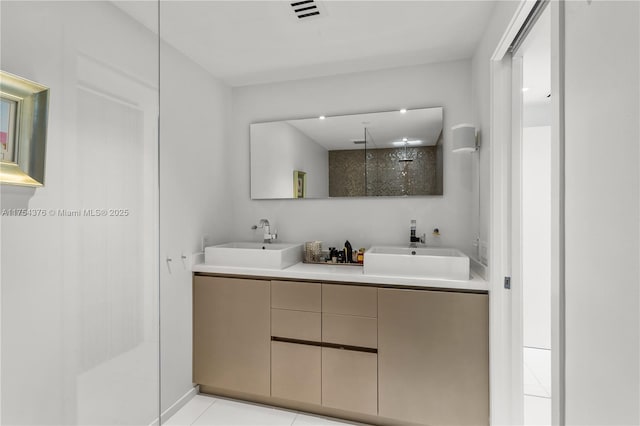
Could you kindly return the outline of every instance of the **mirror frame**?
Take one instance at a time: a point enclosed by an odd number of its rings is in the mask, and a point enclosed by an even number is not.
[[[7,142],[13,144],[14,154],[14,161],[0,161],[0,183],[22,186],[39,187],[44,185],[49,89],[48,87],[0,70],[0,98],[17,103],[14,121],[14,130],[11,139]]]

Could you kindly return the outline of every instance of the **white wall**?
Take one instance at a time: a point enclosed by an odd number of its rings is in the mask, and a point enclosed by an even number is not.
[[[551,197],[550,193],[551,183],[551,126],[523,128],[522,147],[522,251],[523,266],[523,342],[525,347],[551,349]]]
[[[192,277],[191,270],[192,254],[201,251],[201,237],[207,235],[207,244],[223,243],[231,238],[231,195],[236,189],[228,174],[232,164],[228,141],[228,124],[230,120],[231,90],[170,46],[163,45],[161,53],[160,166],[160,195],[161,319],[162,407],[164,411],[192,387]],[[169,256],[173,262],[163,261]],[[186,260],[181,259],[182,255],[188,256]],[[172,16],[163,16],[166,21]]]
[[[172,257],[171,268],[163,260],[160,264],[160,290],[158,286],[158,83],[158,38],[108,2],[2,2],[1,68],[51,87],[45,187],[37,189],[28,207],[37,209],[128,208],[132,214],[126,218],[1,217],[2,365],[2,424],[148,424],[158,415],[158,314],[162,314],[162,406],[164,410],[191,388],[191,254],[200,250],[201,235],[207,235],[210,244],[230,240],[232,186],[228,177],[226,144],[232,91],[171,47],[162,45],[160,184],[160,258]],[[152,17],[158,16],[155,2],[143,3]],[[29,22],[30,30],[25,33],[24,22]]]
[[[566,2],[565,117],[566,263],[565,267],[566,331],[566,421],[568,425],[640,424],[639,358],[640,263],[639,236],[640,212],[639,205],[640,29],[640,2]]]
[[[379,71],[358,73],[280,83],[235,88],[233,92],[232,165],[231,176],[235,186],[233,197],[234,227],[233,238],[240,240],[259,240],[261,236],[249,228],[261,218],[268,218],[278,229],[282,241],[301,241],[323,239],[326,247],[333,245],[341,246],[347,238],[355,246],[368,246],[374,244],[408,244],[410,219],[416,219],[419,233],[427,232],[429,243],[457,247],[468,253],[471,249],[471,233],[470,216],[472,184],[470,155],[453,155],[450,151],[450,129],[453,125],[471,120],[471,65],[469,60]],[[321,116],[433,106],[444,106],[444,196],[401,198],[371,198],[316,200],[282,200],[250,201],[250,178],[249,125],[254,122]],[[431,230],[437,226],[443,234],[439,241],[431,237]]]
[[[328,197],[329,180],[328,171],[328,150],[293,126],[285,122],[272,122],[252,125],[250,130],[251,148],[251,197],[257,199],[288,198],[293,197],[293,174],[294,170],[306,172],[306,198],[321,198]]]
[[[45,187],[37,189],[28,206],[32,209],[129,209],[126,217],[15,217],[1,217],[2,364],[2,424],[142,423],[152,421],[157,412],[157,317],[156,216],[156,186],[157,64],[156,38],[108,3],[2,2],[1,69],[50,86],[50,94]],[[155,13],[155,6],[149,3],[148,13]]]
[[[491,76],[490,72],[491,66],[491,59],[497,46],[504,34],[518,7],[519,1],[499,1],[494,8],[491,19],[483,36],[479,42],[472,60],[473,89],[473,123],[479,127],[479,139],[481,146],[479,154],[480,180],[480,221],[478,221],[478,203],[473,203],[472,228],[480,236],[481,244],[481,257],[484,263],[488,264],[491,253],[489,237],[490,233],[490,176],[491,166],[490,162],[492,133],[491,124]],[[477,185],[474,185],[473,199],[478,200]],[[476,177],[477,172],[473,171]]]

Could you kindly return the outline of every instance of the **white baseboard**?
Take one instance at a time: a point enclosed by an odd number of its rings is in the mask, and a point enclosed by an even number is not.
[[[199,385],[196,385],[188,391],[161,414],[161,419],[162,423],[166,422],[170,418],[195,396],[199,393]],[[160,426],[157,418],[148,426]]]

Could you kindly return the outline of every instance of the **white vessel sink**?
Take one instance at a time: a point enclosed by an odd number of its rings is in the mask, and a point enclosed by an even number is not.
[[[365,252],[364,261],[364,274],[373,275],[396,276],[408,276],[426,278],[461,280],[469,280],[469,258],[459,250],[450,248],[430,248],[388,247],[374,246]]]
[[[205,247],[205,264],[220,266],[245,267],[254,268],[279,269],[283,269],[302,261],[303,257],[303,244],[275,243],[234,242],[213,246]]]

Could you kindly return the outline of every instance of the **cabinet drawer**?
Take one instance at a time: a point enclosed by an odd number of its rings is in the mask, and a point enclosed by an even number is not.
[[[321,312],[321,308],[322,298],[321,294],[322,290],[321,284],[317,283],[289,282],[290,281],[271,281],[271,307],[274,308],[315,312]]]
[[[322,405],[328,407],[373,415],[377,415],[378,411],[377,402],[377,354],[362,352],[329,348],[322,348]]]
[[[377,318],[355,316],[331,314],[322,313],[322,340],[323,342],[370,348],[377,348]]]
[[[296,401],[315,404],[321,404],[321,347],[306,345],[271,341],[271,396]]]
[[[321,314],[316,312],[310,312],[275,309],[271,309],[271,336],[320,342],[321,337]]]
[[[377,288],[371,287],[361,286],[322,284],[322,312],[327,313],[362,316],[369,317],[377,317]]]

